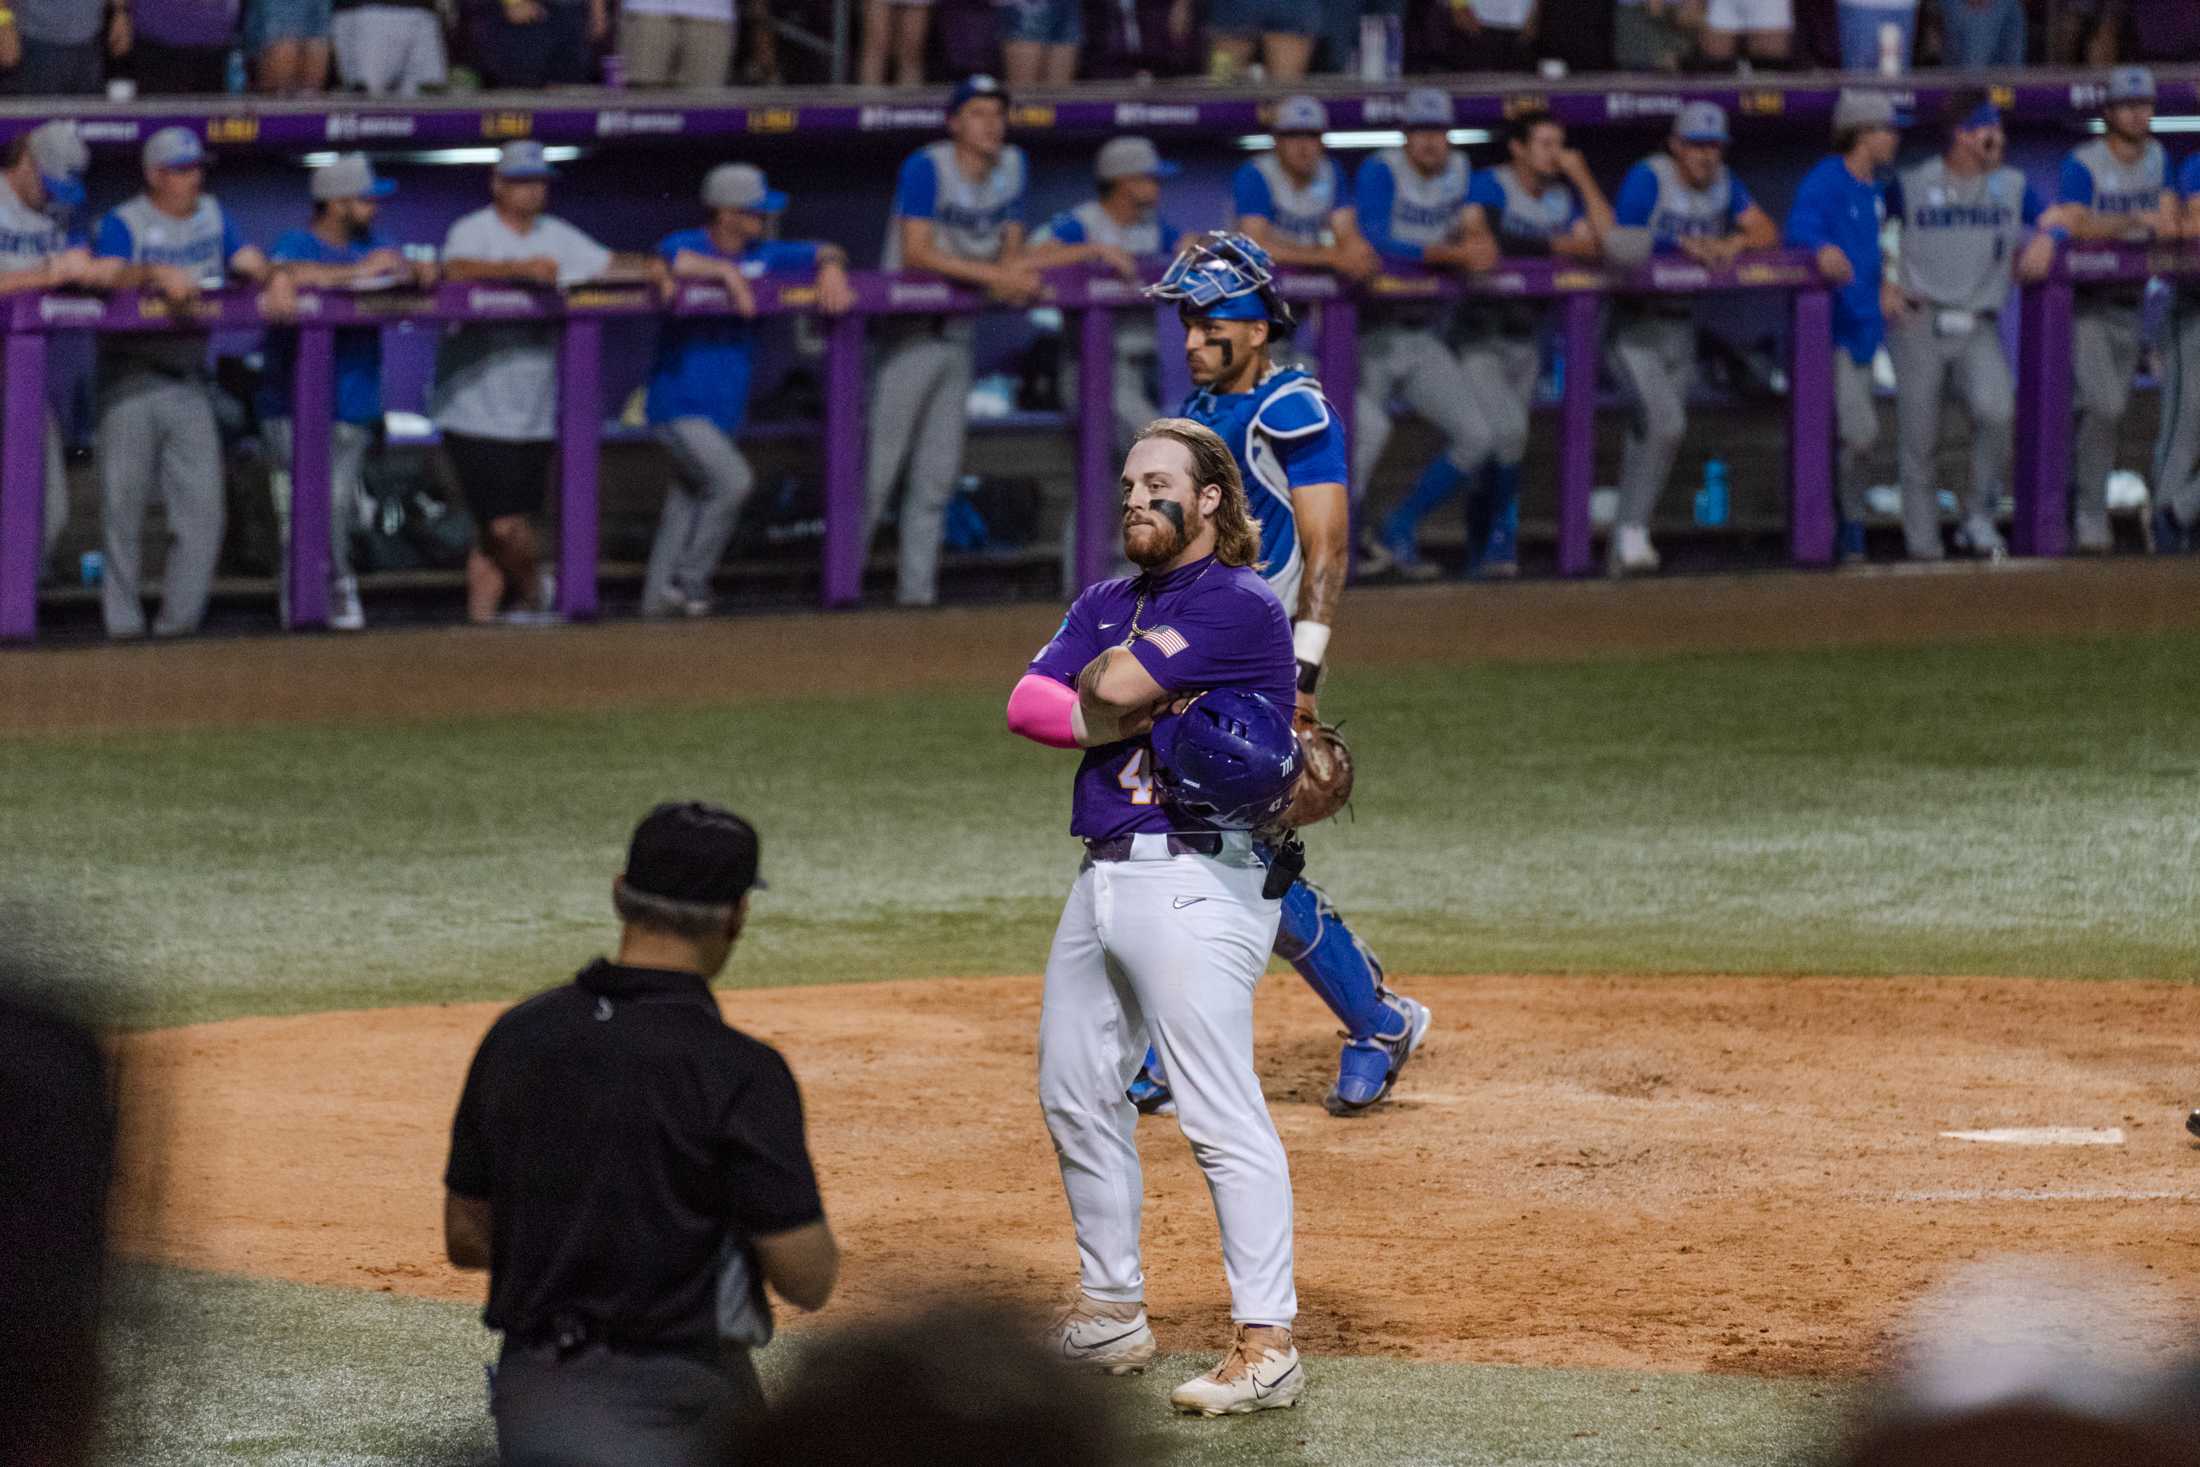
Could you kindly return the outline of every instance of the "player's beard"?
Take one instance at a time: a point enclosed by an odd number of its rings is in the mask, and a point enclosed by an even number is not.
[[[1182,509],[1171,502],[1161,501],[1155,503],[1142,520],[1126,525],[1124,543],[1125,557],[1143,569],[1151,570],[1163,566],[1180,553],[1187,543],[1187,534],[1182,521]],[[1133,536],[1140,531],[1146,532],[1141,541],[1134,543]]]

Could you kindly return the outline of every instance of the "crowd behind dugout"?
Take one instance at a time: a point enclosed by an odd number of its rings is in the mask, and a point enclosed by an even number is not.
[[[2187,0],[172,0],[169,0],[19,0],[0,8],[0,91],[17,96],[363,92],[374,96],[602,83],[691,89],[843,82],[906,87],[982,69],[1022,88],[1084,79],[1259,76],[1276,83],[1324,73],[1387,81],[1406,73],[1774,70],[1795,67],[1887,72],[1919,65],[1958,68],[2200,61],[2200,7]],[[854,57],[837,57],[817,39],[835,34],[835,7],[847,7],[855,23]]]
[[[1277,104],[1272,147],[1238,168],[1228,218],[1184,222],[1167,205],[1168,164],[1147,138],[1116,137],[1097,150],[1091,199],[1027,229],[1028,163],[1009,137],[1008,93],[989,75],[965,79],[949,99],[946,138],[919,148],[900,166],[881,266],[955,280],[1009,309],[1035,304],[1045,268],[1082,267],[1150,281],[1154,260],[1220,246],[1253,271],[1321,270],[1358,284],[1386,269],[1482,274],[1507,257],[1554,256],[1628,266],[1665,254],[1716,267],[1783,244],[1810,251],[1833,291],[1840,559],[1865,559],[1866,477],[1881,427],[1873,373],[1893,368],[1903,547],[1911,559],[2005,554],[1996,521],[2010,472],[2014,388],[1998,322],[2015,283],[2043,278],[2069,241],[2200,239],[2200,153],[2176,168],[2152,133],[2155,85],[2145,68],[2118,67],[2101,86],[2104,133],[2066,158],[2051,202],[2004,160],[2003,121],[1987,90],[1958,87],[1897,171],[1903,119],[1886,92],[1843,91],[1825,157],[1800,184],[1783,228],[1726,165],[1729,118],[1713,103],[1689,104],[1659,147],[1605,191],[1548,112],[1516,116],[1480,166],[1452,143],[1452,97],[1422,88],[1403,99],[1403,144],[1366,155],[1351,175],[1325,145],[1326,108],[1304,95]],[[439,247],[384,236],[377,203],[393,189],[360,153],[315,170],[295,228],[265,244],[244,239],[207,187],[203,143],[181,126],[157,130],[141,151],[143,190],[86,227],[70,222],[91,160],[73,124],[56,120],[12,142],[0,171],[0,291],[138,289],[178,303],[238,281],[280,322],[303,290],[501,281],[544,288],[608,282],[721,285],[738,315],[660,321],[645,415],[670,471],[640,608],[646,616],[709,614],[715,575],[756,478],[740,447],[754,355],[752,279],[778,271],[814,278],[825,314],[854,305],[844,247],[777,237],[788,196],[745,162],[711,169],[690,228],[617,250],[550,211],[555,174],[540,143],[509,143],[490,172],[488,205],[453,222]],[[1420,579],[1438,572],[1418,551],[1421,520],[1455,500],[1467,509],[1467,574],[1517,574],[1519,493],[1546,322],[1532,304],[1471,298],[1459,304],[1368,300],[1359,321],[1352,488],[1364,495],[1399,410],[1424,418],[1445,442],[1402,503],[1364,530],[1362,570]],[[104,339],[94,439],[102,511],[104,628],[115,639],[148,631],[140,566],[146,510],[159,498],[171,540],[154,636],[198,630],[225,539],[225,467],[208,383],[209,335],[185,331]],[[477,533],[466,562],[468,616],[479,622],[552,616],[556,595],[535,540],[556,444],[556,333],[548,324],[466,323],[444,334],[428,405]],[[866,546],[898,507],[897,602],[934,604],[950,503],[962,471],[975,342],[969,316],[879,321],[866,403]],[[1690,299],[1620,296],[1611,312],[1605,366],[1632,402],[1606,556],[1615,576],[1659,569],[1650,531],[1685,431],[1698,337]],[[2107,285],[2081,290],[2075,330],[2074,545],[2083,553],[2112,548],[2105,490],[2141,349],[2140,291]],[[380,332],[360,327],[337,334],[332,432],[332,624],[365,624],[347,545],[383,414]],[[2200,295],[2180,291],[2162,354],[2166,429],[2155,461],[2150,547],[2181,551],[2200,516],[2200,402]],[[278,522],[289,514],[295,332],[270,329],[258,408]],[[1115,436],[1125,445],[1159,412],[1156,332],[1127,320],[1111,383]],[[1934,463],[1944,399],[1962,395],[1973,427],[1954,534],[1944,533]],[[49,557],[69,510],[57,425],[48,421],[42,527]]]

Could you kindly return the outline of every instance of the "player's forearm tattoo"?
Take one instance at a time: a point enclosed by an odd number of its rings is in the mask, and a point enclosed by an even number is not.
[[[1335,624],[1346,580],[1346,567],[1342,557],[1323,556],[1307,567],[1302,584],[1297,620],[1317,622],[1326,625]]]

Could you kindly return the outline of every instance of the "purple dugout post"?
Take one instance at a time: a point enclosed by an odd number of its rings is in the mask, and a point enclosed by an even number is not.
[[[568,619],[592,619],[598,613],[599,457],[601,426],[601,321],[587,317],[567,317],[563,323],[558,362],[560,498],[561,514],[557,610]]]
[[[1347,445],[1352,444],[1357,381],[1358,349],[1356,304],[1348,297],[1341,296],[1323,301],[1320,306],[1316,366],[1323,393],[1340,423]],[[1365,485],[1350,485],[1347,490],[1355,497],[1364,491]]]
[[[0,412],[0,524],[0,641],[30,641],[36,634],[37,582],[43,554],[44,436],[47,339],[42,331],[11,331],[6,335],[4,405]]]
[[[298,329],[293,391],[290,525],[287,565],[290,620],[292,627],[323,627],[328,621],[331,548],[331,420],[333,412],[333,330],[320,326],[302,326]]]
[[[1791,559],[1799,565],[1825,565],[1831,562],[1836,544],[1832,453],[1833,421],[1832,390],[1831,298],[1826,288],[1800,289],[1791,296],[1789,485]]]
[[[1079,326],[1079,407],[1074,547],[1076,584],[1082,589],[1106,577],[1116,536],[1119,465],[1116,461],[1113,392],[1115,326],[1113,311],[1093,304],[1082,311]]]
[[[863,532],[866,515],[863,362],[866,317],[852,310],[831,322],[825,354],[824,453],[824,533],[821,598],[826,608],[849,606],[861,601],[863,567],[868,551]]]
[[[2059,556],[2067,551],[2068,484],[2071,464],[2073,315],[2074,289],[2066,278],[2050,278],[2047,282],[2021,287],[2014,483],[2015,513],[2011,539],[2012,550],[2020,555]]]
[[[1558,571],[1563,576],[1583,576],[1593,568],[1590,502],[1595,466],[1595,416],[1598,370],[1600,296],[1580,290],[1563,296],[1558,311],[1565,363],[1565,380],[1559,409],[1560,435],[1558,458]]]
[[[1163,306],[1154,311],[1158,346],[1157,375],[1160,408],[1164,416],[1174,416],[1193,391],[1185,354],[1186,334],[1175,306]]]

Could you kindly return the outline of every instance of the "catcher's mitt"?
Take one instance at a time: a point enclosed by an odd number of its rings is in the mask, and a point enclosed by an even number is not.
[[[1294,719],[1294,728],[1305,755],[1305,768],[1295,788],[1292,801],[1279,823],[1293,830],[1331,818],[1347,805],[1354,788],[1353,757],[1349,746],[1335,726],[1302,714]]]

